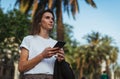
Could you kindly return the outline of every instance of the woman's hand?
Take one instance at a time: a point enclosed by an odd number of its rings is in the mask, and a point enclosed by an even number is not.
[[[53,48],[49,47],[45,49],[42,53],[43,58],[49,58],[53,56],[54,55],[59,52],[59,48]]]
[[[65,59],[64,52],[64,50],[63,49],[59,49],[58,53],[57,51],[57,56],[56,56],[59,62],[60,61],[61,61]]]

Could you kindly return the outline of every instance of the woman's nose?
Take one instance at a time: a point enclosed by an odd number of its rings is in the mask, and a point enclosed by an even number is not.
[[[54,22],[53,19],[50,19],[50,22],[53,23]]]

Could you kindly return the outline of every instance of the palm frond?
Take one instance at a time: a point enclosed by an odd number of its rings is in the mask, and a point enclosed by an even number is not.
[[[85,0],[86,2],[87,3],[91,5],[92,7],[96,8],[96,5],[93,0]]]

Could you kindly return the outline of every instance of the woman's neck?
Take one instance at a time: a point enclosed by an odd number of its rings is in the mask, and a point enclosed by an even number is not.
[[[48,31],[44,31],[40,30],[42,31],[38,34],[42,37],[45,38],[49,38],[49,32]]]

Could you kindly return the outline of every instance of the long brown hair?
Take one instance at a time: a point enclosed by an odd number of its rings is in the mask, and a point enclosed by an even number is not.
[[[54,19],[54,14],[52,10],[48,9],[46,10],[41,10],[37,12],[33,19],[32,26],[30,34],[32,35],[36,35],[40,33],[40,25],[39,24],[41,21],[43,14],[47,12],[51,13],[53,16]]]

